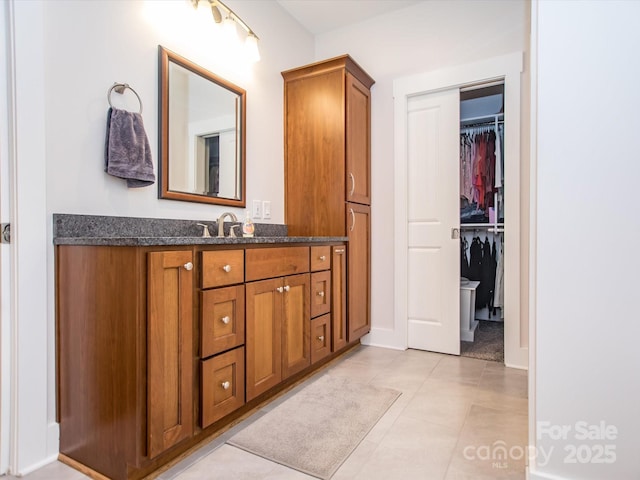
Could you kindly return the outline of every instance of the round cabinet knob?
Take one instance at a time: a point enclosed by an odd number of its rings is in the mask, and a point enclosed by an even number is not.
[[[226,273],[227,271],[227,273],[231,271],[231,266],[227,264],[228,265],[224,265],[222,268]]]
[[[222,323],[226,324],[225,325],[229,323],[230,322],[230,318],[229,316],[225,316],[221,318]]]
[[[228,381],[226,381],[221,383],[222,388],[225,390],[229,389],[230,385],[230,382]]]
[[[324,261],[326,260],[326,256],[324,255],[320,256],[319,259],[320,261]]]
[[[325,292],[323,291],[318,291],[317,294],[318,296],[323,297],[325,296]]]
[[[282,293],[284,290],[284,288],[282,287],[277,287],[276,290],[280,293]]]
[[[188,263],[184,264],[184,268],[188,271],[191,271],[193,268],[193,263],[191,262],[186,262]]]
[[[323,342],[325,337],[323,336],[318,336],[317,339],[321,342]]]
[[[289,285],[285,285],[284,287],[284,291],[288,292],[289,290],[290,292],[290,287]]]

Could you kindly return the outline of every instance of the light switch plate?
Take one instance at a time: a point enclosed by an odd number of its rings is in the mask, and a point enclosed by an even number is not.
[[[263,218],[266,219],[270,219],[271,217],[271,202],[267,200],[266,200],[262,202],[262,210]]]
[[[255,219],[261,219],[262,217],[262,202],[259,200],[253,200],[252,218]]]

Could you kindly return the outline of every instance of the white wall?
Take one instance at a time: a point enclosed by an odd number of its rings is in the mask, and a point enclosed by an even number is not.
[[[537,3],[537,53],[538,57],[537,132],[537,232],[536,369],[535,378],[537,451],[554,449],[548,464],[539,463],[531,478],[602,479],[630,480],[640,478],[640,456],[638,450],[640,379],[640,322],[637,287],[640,264],[635,253],[640,245],[640,217],[635,210],[635,194],[640,176],[640,162],[637,145],[640,122],[636,107],[640,102],[640,64],[638,60],[640,2],[585,2],[559,1]],[[602,422],[617,429],[617,439],[577,440],[576,422],[598,425]],[[588,461],[604,445],[611,445],[617,459],[612,463],[592,463]],[[555,441],[541,427],[541,421],[553,426],[568,425],[566,438]],[[571,449],[584,444],[582,456],[586,463],[569,463]]]
[[[283,222],[283,173],[282,70],[313,61],[313,39],[275,3],[258,1],[230,1],[229,6],[248,23],[260,38],[262,61],[248,69],[222,55],[222,46],[207,34],[213,23],[202,25],[192,22],[193,12],[187,1],[68,1],[45,2],[47,145],[47,196],[49,213],[109,214],[173,218],[212,219],[230,208],[158,199],[156,186],[139,189],[127,189],[123,181],[102,172],[107,103],[106,92],[115,81],[128,83],[138,92],[144,103],[143,119],[157,164],[158,73],[157,46],[162,45],[247,90],[247,198],[272,200],[272,222]],[[114,101],[122,101],[117,94],[113,94]]]
[[[478,1],[435,0],[424,2],[339,30],[316,36],[316,59],[321,59],[348,53],[376,80],[372,92],[372,325],[374,329],[393,329],[394,316],[393,259],[394,246],[393,217],[394,213],[393,110],[393,80],[400,77],[437,70],[445,67],[470,63],[513,52],[527,50],[529,2],[522,0],[508,2],[488,0]],[[528,173],[528,140],[523,139],[521,170]],[[521,310],[522,330],[527,331],[526,303]],[[528,108],[522,110],[523,130],[528,132]],[[523,82],[523,96],[528,93],[528,82]],[[526,290],[526,268],[521,281]],[[525,223],[529,222],[525,210],[521,215]],[[529,72],[526,66],[523,80]],[[526,244],[521,251],[527,252]],[[522,181],[528,182],[528,176]]]
[[[17,260],[15,280],[19,290],[15,307],[14,387],[15,431],[11,461],[13,473],[26,473],[57,455],[57,427],[55,423],[54,276],[51,213],[69,213],[213,220],[227,208],[157,199],[157,186],[128,190],[123,181],[106,175],[103,171],[107,100],[107,91],[114,82],[126,82],[136,89],[144,104],[143,119],[157,166],[158,43],[176,52],[247,90],[247,199],[272,200],[272,222],[283,223],[283,91],[281,71],[313,61],[314,39],[274,2],[227,0],[227,4],[251,26],[260,38],[261,61],[249,69],[224,56],[223,45],[211,42],[207,29],[183,17],[192,12],[186,0],[140,1],[10,1],[15,11],[11,19],[15,29],[17,138],[16,173],[20,190],[17,194],[17,214],[12,218],[16,234],[14,249]],[[120,105],[138,108],[134,97],[131,105]],[[114,103],[129,100],[115,97]]]

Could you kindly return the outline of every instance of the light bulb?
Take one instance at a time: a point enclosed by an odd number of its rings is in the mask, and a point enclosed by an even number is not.
[[[247,36],[245,40],[245,53],[248,60],[254,63],[260,61],[260,55],[258,47],[258,40],[256,36],[251,32]]]
[[[230,16],[227,16],[223,22],[223,34],[225,39],[229,42],[238,42],[238,36],[237,32],[236,23]]]

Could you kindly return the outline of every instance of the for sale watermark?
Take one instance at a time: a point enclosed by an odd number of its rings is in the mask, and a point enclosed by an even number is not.
[[[504,440],[498,440],[488,445],[467,445],[463,450],[463,455],[466,460],[489,462],[495,469],[506,469],[515,464],[524,464],[526,458],[534,462],[539,466],[546,466],[555,456],[560,455],[564,463],[572,464],[599,464],[614,463],[616,459],[616,446],[615,441],[618,435],[617,427],[602,421],[596,424],[592,424],[585,421],[579,421],[573,424],[554,424],[541,420],[537,425],[537,439],[541,441],[537,446],[508,445]],[[550,446],[548,440],[553,441]]]

